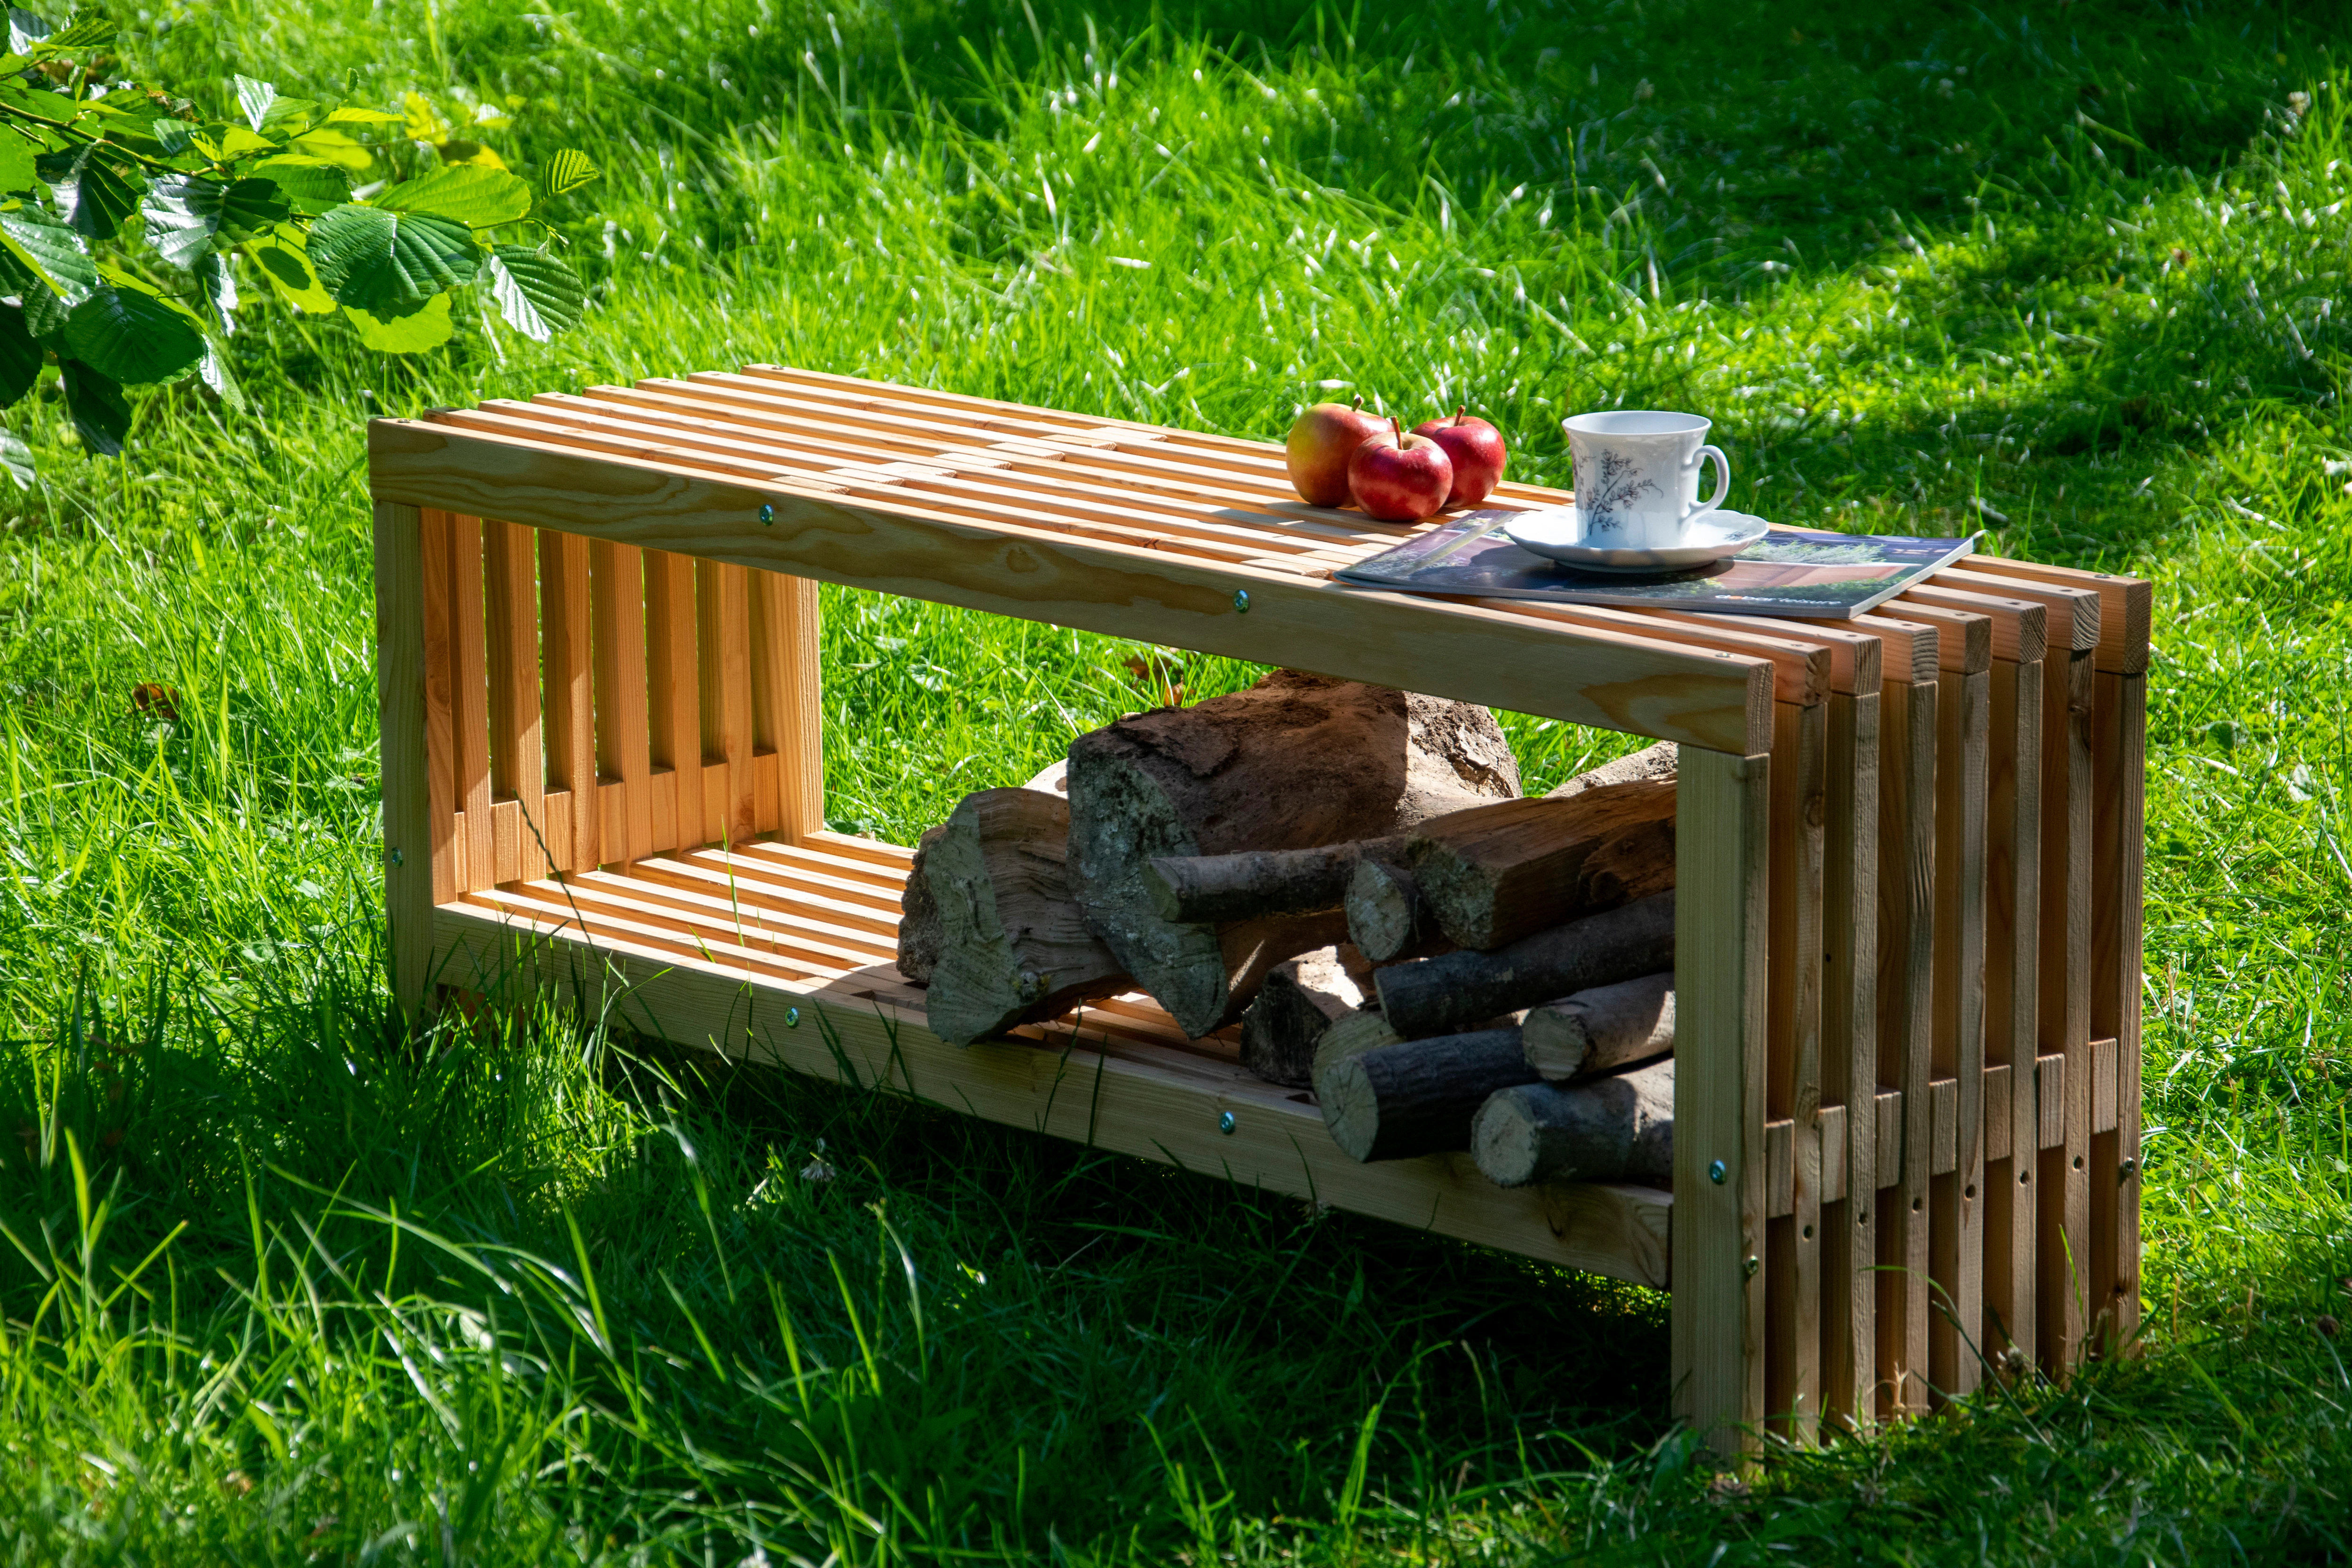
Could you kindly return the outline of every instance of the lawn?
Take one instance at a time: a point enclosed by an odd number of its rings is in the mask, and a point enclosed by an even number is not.
[[[236,420],[188,387],[146,397],[125,459],[85,460],[54,402],[12,415],[47,477],[0,501],[0,1555],[23,1563],[1458,1561],[2187,1563],[2352,1558],[2352,1386],[2335,1319],[2352,1315],[2352,429],[2345,407],[2347,153],[2339,6],[1640,3],[1373,7],[748,1],[538,12],[506,0],[237,0],[125,13],[127,55],[218,102],[234,71],[299,90],[504,110],[480,135],[520,165],[576,145],[609,172],[572,250],[598,280],[589,324],[547,348],[492,329],[409,362],[372,361],[341,331],[250,308],[233,355],[258,413]],[[2160,594],[2150,707],[2146,1333],[2138,1356],[1728,1478],[1670,1427],[1663,1297],[913,1107],[656,1049],[580,1019],[521,1011],[407,1043],[391,1027],[383,974],[363,417],[756,359],[1270,438],[1327,388],[1415,418],[1466,402],[1512,434],[1518,476],[1566,482],[1562,413],[1618,402],[1709,413],[1753,507],[1791,523],[1930,534],[1988,528],[1988,549],[2152,576]],[[1130,644],[827,590],[828,815],[905,842],[969,789],[1021,780],[1082,731],[1143,703]],[[1622,738],[1509,716],[1531,787],[1624,747]],[[1244,683],[1244,666],[1193,661],[1194,694]]]

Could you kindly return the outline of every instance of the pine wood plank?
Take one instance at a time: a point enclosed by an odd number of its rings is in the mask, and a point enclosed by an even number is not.
[[[590,541],[578,536],[542,531],[539,535],[548,797],[542,803],[549,821],[548,840],[557,869],[568,871],[595,866],[601,855],[601,821],[592,803],[597,778],[590,576]],[[562,832],[557,831],[552,796],[556,789],[592,802],[590,809],[572,810],[567,799]]]
[[[2126,576],[1983,555],[1970,559],[1973,564],[2008,578],[2025,579],[2091,590],[2101,599],[2101,621],[2096,668],[2105,673],[2144,674],[2148,661],[2153,613],[2153,587],[2148,581]]]
[[[462,832],[453,688],[454,653],[451,609],[453,524],[446,513],[416,511],[422,614],[424,703],[421,737],[425,748],[431,847],[431,893],[434,904],[451,902],[461,889]]]
[[[540,626],[533,532],[524,526],[500,521],[484,522],[489,731],[494,798],[517,802],[513,827],[497,833],[498,880],[537,879],[547,875],[544,798],[547,763],[540,695]],[[507,821],[507,813],[499,813],[493,822]]]
[[[1675,1098],[1675,1186],[1680,1211],[1673,1229],[1672,1364],[1675,1410],[1721,1453],[1750,1453],[1759,1441],[1765,1414],[1765,1307],[1762,1260],[1766,1237],[1763,1129],[1767,1082],[1768,896],[1770,758],[1733,756],[1684,746],[1679,756],[1677,813],[1677,971],[1710,977],[1678,993]],[[1725,1169],[1719,1183],[1709,1173],[1715,1161]]]
[[[1938,714],[1937,683],[1886,687],[1882,713],[1878,973],[1877,1082],[1900,1093],[1901,1133],[1896,1154],[1878,1169],[1876,1334],[1877,1413],[1882,1418],[1927,1407],[1929,1307],[1927,1087],[1932,1049],[1936,862],[1935,810]]]
[[[797,843],[824,825],[824,757],[821,681],[820,611],[817,583],[806,579],[762,571],[753,575],[752,645],[753,702],[756,745],[775,753],[779,762],[777,790],[762,826]]]
[[[2047,619],[2048,652],[2095,652],[2101,641],[2102,598],[2092,589],[1992,573],[1965,563],[1935,575],[1933,585],[2042,604]]]
[[[1984,1311],[1979,1341],[1989,1355],[2012,1347],[2029,1365],[2034,1355],[2036,1205],[2033,1082],[2028,1068],[2036,1051],[2040,938],[2040,844],[2043,662],[1997,664],[1991,673],[1990,746],[1988,761],[1985,1056],[1986,1125]]]
[[[1878,618],[1920,629],[1936,629],[1940,634],[1936,644],[1937,671],[1971,674],[1990,668],[1992,657],[1991,621],[1987,615],[1899,600],[1882,607]]]
[[[1889,602],[1891,606],[1901,606],[1898,614],[1914,608],[1935,608],[1980,614],[1989,618],[1992,657],[2021,663],[2042,657],[2048,644],[2048,613],[2041,604],[2003,595],[1990,594],[1948,587],[1941,577],[1914,586]]]
[[[2095,1037],[2113,1038],[2115,1132],[2094,1136],[2090,1172],[2092,1256],[2090,1301],[2105,1315],[2102,1354],[2135,1344],[2139,1318],[2142,1071],[2142,954],[2145,835],[2146,676],[2101,671],[2095,678],[2093,737],[2094,803],[2092,973],[2090,1028]]]
[[[2090,1281],[2090,1133],[2089,1129],[2093,768],[2089,737],[2095,682],[2095,653],[2067,653],[2062,680],[2054,659],[2045,672],[2043,737],[2042,908],[2037,1036],[2042,1052],[2059,1054],[2064,1061],[2063,1143],[2040,1155],[2038,1229],[2037,1349],[2046,1370],[2062,1376],[2078,1364],[2084,1347],[2086,1290]]]
[[[602,862],[625,862],[652,855],[654,845],[643,555],[637,547],[604,539],[590,540],[595,698],[597,706],[597,768],[601,778],[618,781],[618,794],[600,791],[599,822]]]
[[[1777,1434],[1804,1444],[1819,1441],[1822,1327],[1821,1170],[1822,1033],[1824,942],[1824,868],[1827,814],[1827,706],[1776,703],[1776,737],[1771,766],[1767,882],[1770,935],[1768,946],[1766,1115],[1790,1123],[1791,1202],[1786,1218],[1768,1221],[1766,1242],[1766,1411]]]
[[[698,561],[696,568],[700,743],[704,757],[723,766],[719,794],[721,808],[709,838],[726,843],[746,842],[758,831],[751,758],[754,741],[749,572],[745,568]]]
[[[427,554],[417,508],[379,504],[373,517],[376,632],[386,898],[394,996],[413,1024],[419,1023],[429,984],[432,920],[439,879],[454,884],[446,842],[455,831],[448,780],[436,779],[428,741],[431,698],[428,660],[434,638],[428,628]],[[446,710],[442,722],[446,760]]]
[[[1877,1082],[1878,876],[1882,694],[1833,695],[1829,702],[1824,873],[1821,1150],[1822,1407],[1825,1418],[1846,1427],[1864,1416],[1875,1375],[1875,1201],[1877,1169],[1869,1116],[1850,1114],[1851,1107],[1870,1103]]]
[[[693,558],[667,551],[646,550],[644,559],[646,601],[647,681],[652,778],[653,833],[656,851],[696,847],[706,841],[701,715]]]
[[[1233,1067],[1167,1051],[1149,1061],[1006,1041],[953,1049],[930,1035],[919,1017],[872,997],[875,987],[855,976],[811,985],[748,977],[737,967],[621,936],[590,943],[559,922],[459,905],[436,911],[436,941],[454,970],[489,984],[545,988],[579,1005],[603,1005],[604,976],[616,976],[615,1016],[649,1033],[863,1087],[883,1087],[970,1114],[1511,1251],[1662,1289],[1668,1284],[1670,1197],[1650,1189],[1615,1185],[1496,1190],[1465,1155],[1358,1166],[1332,1145],[1317,1110]],[[1231,1112],[1234,1130],[1221,1132],[1220,1115]]]
[[[517,520],[761,568],[1273,664],[1286,664],[1747,756],[1769,747],[1769,664],[1743,655],[1686,648],[1657,639],[1556,625],[1505,609],[1371,591],[1112,544],[944,518],[908,504],[884,507],[781,486],[758,488],[659,463],[624,461],[420,422],[381,420],[371,424],[372,482],[381,499],[447,505],[457,497],[486,497]],[[772,527],[756,520],[761,504],[774,507]]]
[[[493,886],[498,872],[493,811],[487,664],[483,526],[478,516],[424,513],[428,523],[436,515],[446,518],[448,530],[451,704],[457,777],[456,798],[463,815],[462,890]]]
[[[1930,1267],[1937,1296],[1929,1319],[1929,1381],[1940,1398],[1962,1397],[1978,1385],[1980,1364],[1974,1336],[1982,1306],[1982,1092],[1984,989],[1985,826],[1991,674],[1939,675],[1933,1027],[1931,1034],[1931,1083],[1950,1083],[1948,1136],[1934,1139],[1940,1156],[1929,1187]]]

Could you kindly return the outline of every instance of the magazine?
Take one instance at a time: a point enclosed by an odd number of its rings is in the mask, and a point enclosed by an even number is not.
[[[1386,552],[1334,572],[1335,580],[1358,585],[1433,594],[1478,596],[1809,619],[1845,619],[1863,614],[1974,549],[1975,536],[1955,538],[1851,535],[1774,526],[1759,541],[1725,561],[1650,577],[1584,571],[1524,550],[1500,531],[1516,511],[1493,508],[1467,513]]]

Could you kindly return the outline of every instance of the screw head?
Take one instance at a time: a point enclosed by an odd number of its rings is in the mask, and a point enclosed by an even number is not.
[[[404,857],[402,850],[396,847],[389,850],[388,854],[389,862],[394,866],[402,866],[404,862]]]
[[[2127,1181],[2136,1174],[2137,1164],[2136,1159],[2127,1158],[2122,1162],[2119,1173],[2119,1180]]]
[[[758,520],[761,524],[772,526],[775,516],[772,505],[762,503],[757,512]]]
[[[1234,1113],[1230,1111],[1220,1112],[1218,1119],[1218,1128],[1221,1134],[1229,1135],[1234,1133],[1237,1124]]]
[[[1709,1180],[1714,1184],[1720,1186],[1726,1182],[1727,1174],[1727,1166],[1724,1161],[1718,1159],[1711,1163],[1708,1168]]]
[[[1744,1261],[1743,1270],[1746,1276],[1751,1278],[1757,1275],[1760,1270],[1760,1259],[1755,1255],[1749,1255]]]
[[[785,1011],[784,1019],[787,1028],[797,1028],[800,1021],[800,1009],[796,1007],[788,1007]]]
[[[1237,612],[1245,613],[1249,612],[1251,601],[1247,591],[1236,591],[1234,596],[1234,607]]]

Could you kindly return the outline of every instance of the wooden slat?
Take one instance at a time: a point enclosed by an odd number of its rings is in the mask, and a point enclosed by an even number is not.
[[[1952,1083],[1949,1139],[1936,1139],[1939,1154],[1949,1153],[1931,1178],[1928,1207],[1931,1269],[1938,1297],[1930,1315],[1929,1381],[1941,1398],[1963,1396],[1977,1386],[1980,1364],[1974,1338],[1982,1301],[1982,1107],[1986,783],[1991,674],[1939,675],[1932,1082]]]
[[[2043,737],[2042,904],[2038,1034],[2040,1051],[2064,1059],[2064,1142],[2040,1156],[2038,1230],[2037,1350],[2044,1368],[2062,1376],[2077,1364],[2084,1347],[2085,1291],[2089,1283],[2090,1203],[2089,1071],[2093,769],[2090,749],[2091,708],[2095,694],[2095,653],[2066,654],[2063,674],[2054,658],[2045,672]]]
[[[578,536],[542,531],[539,537],[547,766],[549,841],[558,870],[594,867],[601,855],[601,824],[593,802],[597,776],[589,541]],[[556,789],[567,792],[562,832],[557,832],[551,797]],[[587,810],[572,810],[572,796],[591,800]]]
[[[1776,741],[1772,757],[1768,865],[1769,923],[1765,1115],[1792,1123],[1792,1206],[1787,1218],[1769,1222],[1766,1248],[1766,1409],[1777,1432],[1800,1443],[1818,1440],[1822,1333],[1820,1110],[1824,930],[1823,896],[1828,714],[1825,705],[1801,706],[1776,704]]]
[[[590,542],[597,727],[597,766],[600,777],[619,783],[618,795],[600,791],[601,862],[622,862],[643,859],[654,852],[643,553],[635,546],[598,538]]]
[[[434,904],[453,901],[460,891],[463,822],[454,716],[454,660],[451,605],[453,528],[451,518],[440,512],[416,512],[422,607],[424,700],[421,737],[425,748],[431,834],[431,893]],[[391,785],[385,787],[389,805]]]
[[[2034,1357],[2035,1217],[2032,1074],[2023,1070],[2036,1052],[2040,901],[2039,897],[2043,663],[1998,664],[1991,673],[1990,743],[1988,755],[1985,1061],[1987,1065],[1984,1303],[1980,1343],[1989,1355],[2013,1347],[2027,1364]]]
[[[1869,1116],[1848,1116],[1849,1106],[1870,1102],[1877,1082],[1878,855],[1882,695],[1834,695],[1829,701],[1824,881],[1821,1150],[1822,1406],[1824,1417],[1845,1426],[1868,1416],[1867,1402],[1875,1376],[1874,1278],[1876,1165]],[[1899,697],[1908,680],[1892,683]],[[1900,667],[1906,677],[1914,672],[1907,659]]]
[[[2101,619],[2096,666],[2102,673],[2141,674],[2147,668],[2153,612],[2153,590],[2149,581],[2129,577],[1996,557],[1971,557],[1971,564],[2009,578],[2022,578],[2091,590],[2101,597]]]
[[[1765,1410],[1764,1354],[1765,1119],[1769,758],[1732,756],[1685,746],[1680,750],[1677,808],[1677,970],[1709,978],[1678,993],[1675,1092],[1675,1186],[1679,1212],[1673,1228],[1672,1364],[1676,1411],[1722,1453],[1748,1453],[1759,1440]],[[1724,1166],[1720,1183],[1709,1175],[1716,1161]]]
[[[485,622],[483,525],[477,516],[424,513],[428,524],[437,516],[446,518],[449,534],[449,614],[456,798],[463,817],[462,889],[468,891],[494,885],[498,872],[494,829]]]
[[[2112,1097],[2115,1131],[2093,1139],[2090,1176],[2092,1254],[2090,1302],[2106,1316],[2105,1333],[2107,1344],[2132,1345],[2139,1320],[2142,988],[2146,676],[2101,672],[2096,677],[2092,734],[2094,784],[2091,1030],[2115,1040]]]
[[[1936,863],[1935,804],[1938,691],[1935,683],[1887,686],[1882,708],[1878,978],[1878,1083],[1901,1092],[1902,1133],[1897,1153],[1877,1173],[1882,1190],[1877,1205],[1877,1411],[1882,1417],[1927,1407],[1929,1288],[1927,1087],[1931,1058]]]
[[[546,874],[544,791],[546,766],[540,694],[539,622],[532,532],[523,526],[499,521],[484,522],[486,579],[488,704],[494,803],[513,800],[516,810],[493,812],[497,881],[534,880]]]
[[[1934,605],[1897,600],[1882,608],[1877,618],[1940,632],[1936,646],[1937,671],[1973,674],[1989,669],[1992,659],[1992,623],[1989,616]]]
[[[386,902],[394,999],[416,1022],[428,990],[433,908],[444,882],[455,892],[448,841],[456,831],[448,771],[446,673],[442,691],[441,758],[434,758],[428,739],[433,728],[431,662],[436,654],[446,661],[446,610],[428,585],[431,568],[446,565],[438,550],[428,552],[417,508],[383,504],[374,508],[373,528],[376,630]],[[436,613],[445,621],[438,630],[430,625]]]
[[[645,556],[650,746],[654,773],[652,791],[653,833],[656,851],[695,847],[705,841],[702,734],[693,559],[687,556],[648,549]]]
[[[758,831],[751,757],[754,745],[749,573],[740,567],[698,561],[696,568],[700,743],[705,758],[722,766],[716,810],[707,815],[709,839],[730,844],[748,841]]]
[[[761,826],[798,843],[824,825],[824,756],[822,716],[819,585],[807,579],[761,572],[753,574],[752,633],[753,710],[756,745],[778,756],[777,792]]]
[[[2042,658],[2048,644],[2048,614],[2041,604],[2023,600],[1946,587],[1939,579],[1913,587],[1890,602],[1888,608],[1898,616],[1914,608],[1936,608],[1984,615],[1989,619],[1993,657],[2020,663]]]
[[[2102,605],[2099,594],[2088,588],[2050,583],[1970,569],[1966,565],[1938,573],[1933,580],[1934,585],[2042,604],[2047,616],[2048,652],[2091,652],[2100,646]]]
[[[1120,545],[940,517],[918,506],[854,504],[782,486],[764,488],[653,462],[625,461],[423,423],[386,420],[371,424],[371,480],[380,499],[447,505],[455,498],[482,496],[521,521],[888,592],[915,584],[940,601],[1268,663],[1344,670],[1353,677],[1746,755],[1769,747],[1770,664],[1758,658],[1677,646],[1661,639],[1563,626],[1507,609],[1351,589],[1242,566],[1219,566]],[[773,526],[756,520],[761,504],[774,507]]]

